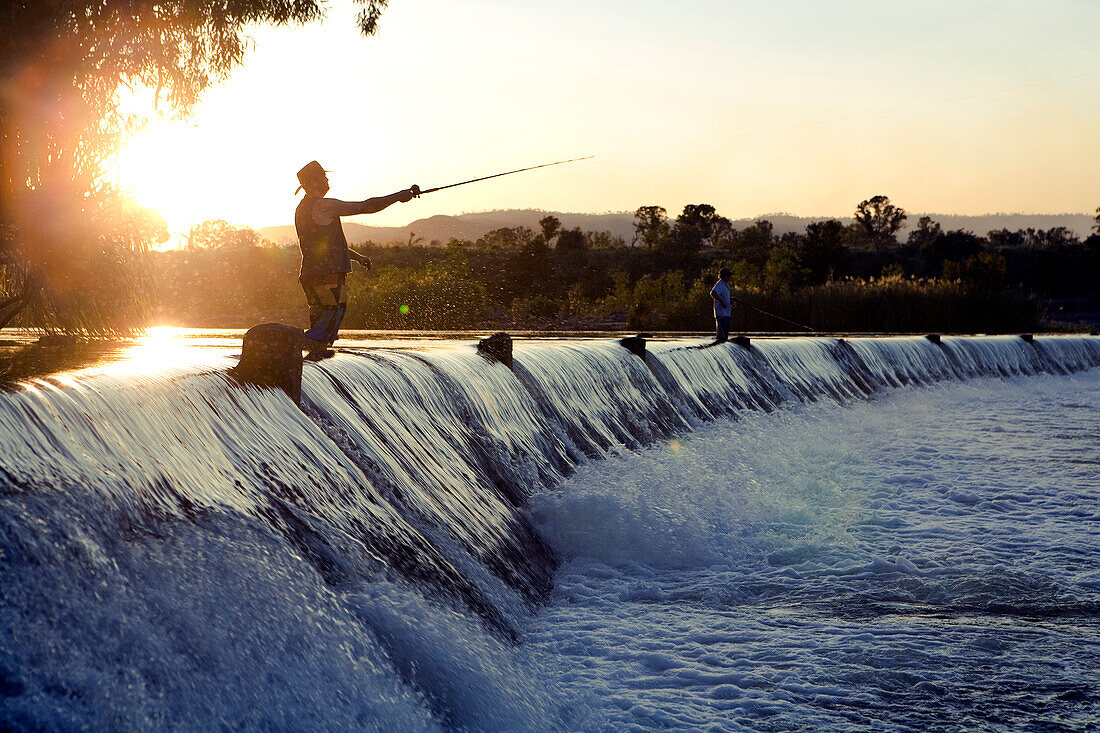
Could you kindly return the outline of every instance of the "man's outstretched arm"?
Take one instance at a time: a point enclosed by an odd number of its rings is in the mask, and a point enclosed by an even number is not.
[[[415,186],[384,196],[371,198],[361,201],[352,202],[329,198],[325,198],[318,202],[315,211],[315,217],[319,218],[330,219],[343,216],[349,216],[361,214],[370,214],[379,212],[398,202],[404,203],[409,201],[419,194],[419,186]]]

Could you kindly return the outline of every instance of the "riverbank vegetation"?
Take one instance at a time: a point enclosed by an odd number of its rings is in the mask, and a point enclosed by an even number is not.
[[[1058,322],[1049,304],[1056,299],[1089,298],[1100,281],[1100,209],[1094,234],[1084,240],[1066,229],[995,231],[984,237],[965,231],[946,231],[926,216],[902,240],[898,235],[907,214],[883,195],[859,203],[852,225],[830,220],[811,223],[804,232],[779,236],[765,219],[738,231],[709,204],[689,205],[673,220],[661,206],[643,206],[635,212],[636,237],[631,243],[603,232],[563,229],[555,216],[544,217],[538,231],[520,226],[494,230],[474,241],[377,243],[353,245],[375,262],[370,273],[357,268],[348,279],[350,302],[344,328],[415,330],[484,329],[655,330],[708,331],[714,326],[709,291],[721,266],[731,268],[736,306],[732,327],[738,331],[919,332],[1006,332],[1083,326]],[[296,280],[299,257],[297,247],[275,247],[252,231],[210,221],[195,231],[186,249],[152,253],[152,271],[161,322],[194,327],[247,327],[266,320],[305,325],[305,306]]]

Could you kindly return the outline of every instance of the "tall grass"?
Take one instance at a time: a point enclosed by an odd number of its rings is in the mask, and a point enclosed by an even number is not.
[[[957,333],[995,333],[1037,330],[1040,324],[1040,306],[1034,298],[1015,290],[973,290],[959,282],[893,277],[869,280],[842,280],[787,293],[771,293],[734,289],[735,304],[730,327],[735,331],[798,331],[803,326],[817,331],[905,333],[924,332]],[[701,287],[699,281],[678,298],[661,303],[649,303],[631,310],[631,327],[666,330],[706,330],[714,327],[708,287]]]

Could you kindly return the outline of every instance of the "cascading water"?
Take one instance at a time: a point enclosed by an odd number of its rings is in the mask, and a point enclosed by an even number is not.
[[[58,375],[14,386],[0,396],[0,723],[14,729],[271,727],[282,728],[565,730],[627,726],[692,727],[639,713],[621,721],[588,697],[579,675],[563,671],[547,620],[562,616],[561,595],[597,596],[585,583],[647,583],[620,567],[731,568],[758,536],[798,538],[769,549],[770,566],[780,569],[844,540],[835,527],[802,530],[808,512],[840,512],[845,500],[833,489],[781,508],[752,486],[686,503],[695,476],[718,480],[710,457],[683,475],[638,458],[653,446],[670,446],[682,462],[699,435],[725,440],[797,419],[811,403],[848,404],[895,387],[1044,374],[1070,374],[1100,366],[1100,338],[1082,337],[980,337],[759,340],[701,348],[697,341],[653,341],[644,360],[609,340],[516,342],[513,370],[480,356],[469,342],[438,342],[419,348],[355,348],[304,369],[302,408],[277,391],[241,386],[224,375],[232,359],[207,357],[152,376],[94,371]],[[635,488],[610,497],[570,478],[579,468]],[[578,581],[577,556],[603,557],[602,565]],[[801,449],[794,434],[795,445],[771,446],[776,455]],[[693,597],[689,581],[669,593]],[[713,684],[733,696],[729,680]],[[607,681],[590,679],[593,694]],[[779,484],[803,485],[804,475]]]

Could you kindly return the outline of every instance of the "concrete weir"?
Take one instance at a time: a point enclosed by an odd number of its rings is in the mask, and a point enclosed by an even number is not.
[[[302,384],[304,333],[301,329],[277,323],[264,323],[251,328],[244,335],[240,363],[230,371],[235,377],[243,382],[282,389],[296,404],[300,404]],[[502,330],[477,342],[477,352],[488,360],[498,362],[513,370],[513,338]],[[834,355],[845,364],[864,393],[873,391],[870,374],[847,338],[836,338]],[[618,339],[619,344],[654,368],[658,368],[647,351],[647,341],[653,337],[647,332]],[[752,350],[752,340],[747,335],[732,336],[728,341],[747,350]],[[943,351],[946,346],[939,333],[927,333],[923,338]],[[1025,333],[1016,335],[1025,344],[1038,348],[1033,334]],[[696,348],[707,348],[721,343],[715,341]]]
[[[282,389],[296,404],[300,404],[303,361],[304,333],[301,329],[277,323],[264,323],[251,328],[244,334],[240,363],[231,371],[239,380],[257,385]]]

